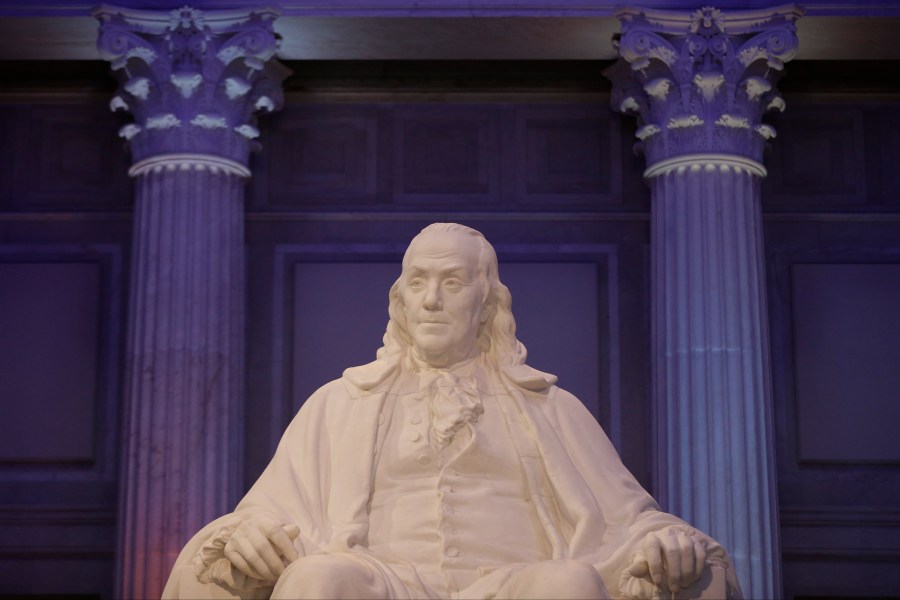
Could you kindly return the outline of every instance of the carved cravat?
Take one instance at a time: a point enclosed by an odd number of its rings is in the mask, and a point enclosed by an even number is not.
[[[431,442],[436,451],[444,450],[452,441],[455,434],[467,424],[477,422],[478,418],[483,412],[476,381],[473,377],[460,377],[448,371],[427,370],[420,373],[420,389],[427,390],[431,419]]]

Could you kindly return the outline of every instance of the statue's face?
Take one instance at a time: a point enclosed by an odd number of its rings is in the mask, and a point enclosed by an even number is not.
[[[413,241],[408,254],[408,262],[404,268],[404,283],[401,289],[401,297],[409,333],[418,356],[433,367],[446,367],[476,355],[478,351],[477,339],[479,327],[485,318],[482,283],[478,275],[478,240],[464,233],[437,231],[423,235]]]

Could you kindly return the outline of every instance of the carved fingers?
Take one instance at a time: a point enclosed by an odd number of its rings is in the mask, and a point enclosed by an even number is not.
[[[284,526],[273,518],[266,515],[258,515],[248,519],[239,525],[225,547],[224,552],[226,558],[241,572],[252,578],[274,583],[283,572],[286,566],[299,557],[292,540],[300,533],[296,526]]]
[[[698,539],[696,535],[693,535],[689,537],[692,543],[692,548],[694,556],[694,570],[690,575],[690,579],[687,585],[689,585],[699,579],[703,574],[706,567],[706,541],[703,539]]]
[[[299,536],[300,530],[295,524],[279,527],[275,530],[270,538],[279,550],[281,555],[289,564],[298,559],[299,555],[292,541]]]
[[[635,577],[649,577],[656,586],[666,585],[671,592],[676,593],[688,587],[698,579],[704,571],[706,560],[705,540],[694,532],[673,527],[649,534],[644,538],[641,549],[643,556],[639,554],[628,570]]]

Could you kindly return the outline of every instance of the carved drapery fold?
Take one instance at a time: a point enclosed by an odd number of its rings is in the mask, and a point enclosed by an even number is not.
[[[185,542],[206,523],[232,509],[241,489],[242,419],[244,368],[244,237],[243,202],[249,152],[259,147],[254,114],[274,111],[282,106],[281,83],[289,71],[273,59],[279,43],[272,24],[278,13],[271,9],[200,11],[186,6],[166,13],[102,6],[93,12],[101,22],[98,47],[120,85],[110,104],[110,109],[131,111],[136,121],[121,128],[120,135],[128,141],[134,161],[129,173],[136,179],[129,313],[125,410],[116,594],[124,598],[159,597],[174,561]]]
[[[712,534],[730,551],[746,598],[768,598],[780,596],[780,572],[768,335],[759,182],[767,173],[761,162],[765,143],[777,133],[761,120],[766,111],[786,108],[775,86],[798,46],[795,22],[803,13],[795,4],[769,9],[733,12],[707,7],[685,13],[635,8],[617,10],[622,28],[618,41],[619,60],[605,72],[613,82],[612,109],[638,117],[636,150],[644,153],[648,163],[645,176],[651,188],[652,331],[656,453],[656,492],[664,507]]]

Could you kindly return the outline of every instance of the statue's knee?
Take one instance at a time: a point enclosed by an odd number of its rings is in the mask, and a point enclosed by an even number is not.
[[[539,563],[529,568],[528,577],[521,582],[516,596],[523,599],[531,598],[597,599],[610,597],[599,574],[591,564],[575,560],[556,560]]]
[[[359,598],[383,598],[386,594],[384,583],[371,569],[355,558],[338,554],[303,556],[286,568],[276,584],[272,594],[272,599],[283,598],[307,599],[348,597]]]

